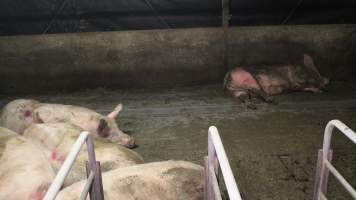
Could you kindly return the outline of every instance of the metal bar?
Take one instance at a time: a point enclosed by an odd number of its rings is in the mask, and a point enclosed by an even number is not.
[[[324,136],[322,153],[320,175],[315,175],[319,178],[318,183],[314,184],[318,186],[315,190],[314,195],[314,200],[316,199],[319,200],[321,196],[326,194],[327,182],[327,181],[329,170],[333,169],[333,175],[338,176],[336,175],[340,175],[341,176],[337,177],[340,182],[354,198],[356,198],[356,194],[354,189],[352,187],[337,171],[331,164],[328,159],[329,155],[329,151],[331,143],[331,139],[333,131],[335,127],[340,130],[343,134],[355,144],[356,144],[356,133],[339,120],[331,120],[327,125],[324,132]],[[316,198],[315,196],[316,193]]]
[[[217,178],[213,167],[209,167],[208,165],[209,165],[208,159],[206,156],[204,159],[204,166],[205,172],[204,170],[205,175],[204,194],[204,200],[222,200],[221,195],[219,187]]]
[[[97,171],[96,175],[97,173],[99,177],[98,178],[99,182],[98,180],[98,186],[97,186],[99,190],[99,195],[101,200],[104,200],[104,195],[103,186],[102,179],[101,166],[99,161],[96,161],[96,167]]]
[[[330,171],[338,180],[345,188],[350,194],[355,200],[356,198],[356,190],[354,189],[353,188],[350,183],[348,183],[346,179],[339,173],[329,161],[325,160],[324,163],[325,165]]]
[[[91,186],[94,179],[94,172],[92,171],[90,171],[90,174],[87,180],[82,192],[80,196],[80,200],[86,200],[88,192],[89,192]]]
[[[318,200],[318,196],[320,184],[320,179],[322,164],[323,163],[322,160],[322,149],[319,149],[318,153],[318,157],[317,161],[316,170],[315,180],[314,187],[313,200]]]
[[[209,185],[209,180],[208,165],[208,159],[206,155],[204,158],[204,200],[208,200],[209,199],[208,196],[208,188],[210,184]]]
[[[85,131],[86,132],[82,132],[73,146],[65,161],[62,166],[54,180],[48,190],[44,198],[44,200],[54,200],[63,184],[64,181],[74,163],[74,162],[78,155],[81,149],[82,144],[83,145],[90,133]]]
[[[208,168],[213,167],[214,171],[216,175],[217,176],[218,176],[219,170],[219,162],[217,156],[216,150],[215,148],[213,139],[212,139],[210,134],[208,134]]]
[[[211,167],[209,170],[209,179],[211,180],[210,182],[212,187],[213,197],[214,200],[222,200],[222,199],[219,186],[217,178],[213,169]]]
[[[240,200],[242,199],[239,191],[234,177],[228,160],[222,143],[217,129],[215,126],[211,126],[210,128],[209,126],[209,133],[212,143],[213,143],[215,148],[218,161],[219,161],[222,173],[230,200]],[[209,154],[208,157],[209,159]]]
[[[95,171],[95,166],[93,170],[92,166],[92,163],[95,162],[95,153],[93,159],[92,149],[94,145],[89,146],[90,141],[88,140],[87,139],[87,143],[88,159],[89,161],[86,162],[86,166],[87,174],[89,173],[87,172],[93,171],[94,173],[94,178],[96,174]],[[94,179],[89,191],[89,199],[92,200],[96,200],[95,182],[95,179]]]
[[[323,194],[327,194],[327,190],[329,174],[329,170],[327,169],[325,169],[321,175],[323,177],[319,177],[322,179],[322,182],[320,182],[320,190]],[[326,160],[331,162],[333,154],[333,152],[330,148],[329,151],[329,153],[327,158],[328,159]],[[322,168],[321,169],[323,168],[324,164],[322,164]],[[324,160],[322,160],[322,163],[324,163]]]
[[[324,193],[320,193],[320,198],[317,200],[328,200],[326,196],[325,197]]]
[[[325,129],[324,135],[323,150],[323,158],[326,159],[327,157],[327,150],[330,149],[331,138],[333,131],[333,130],[335,127],[337,128],[348,138],[355,144],[356,144],[356,133],[353,131],[343,123],[341,121],[337,120],[331,120],[327,125]]]
[[[94,144],[92,139],[89,135],[86,141],[87,142],[88,158],[89,162],[90,170],[94,172],[94,181],[90,191],[90,195],[91,199],[99,200],[103,200],[101,197],[103,196],[99,193],[103,190],[100,187],[100,182],[101,182],[97,167],[96,161],[94,148]]]
[[[206,182],[204,183],[206,183],[204,187],[205,188],[204,195],[204,200],[213,200],[212,191],[211,183],[211,179],[209,171],[210,165],[209,167],[208,157],[206,157],[205,162],[205,169],[204,174],[205,172],[205,178]]]
[[[323,163],[322,157],[323,153],[323,149],[319,149],[318,154],[318,158],[317,163],[315,180],[314,189],[313,200],[318,200],[318,194],[320,190],[322,194],[327,192],[328,174],[329,174],[328,171],[325,171],[324,174],[325,177],[323,183],[320,182],[321,176],[321,170]],[[329,150],[328,158],[328,162],[332,160],[333,151],[331,150]]]
[[[218,177],[219,169],[219,161],[218,161],[216,152],[213,141],[212,140],[210,134],[208,134],[208,158],[207,158],[208,163],[207,167],[209,180],[209,185],[208,192],[209,200],[212,198],[214,198],[214,194],[215,195],[212,187],[210,187],[212,183],[212,179],[210,177],[209,172],[212,170],[214,172],[214,176]]]
[[[86,169],[86,173],[87,177],[87,179],[92,171],[94,175],[95,178],[95,175],[94,170],[93,172],[90,168],[90,165],[88,161],[86,161],[85,165]],[[88,192],[89,193],[90,193],[94,190],[92,188],[94,183],[94,179],[93,178],[92,184],[91,184],[89,189]],[[95,200],[95,196],[94,195],[90,195],[89,198],[91,200]]]

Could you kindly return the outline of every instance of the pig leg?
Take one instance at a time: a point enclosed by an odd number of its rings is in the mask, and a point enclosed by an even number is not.
[[[307,87],[309,88],[304,88],[303,91],[317,93],[322,93],[322,90],[318,89],[320,88],[312,87]]]
[[[279,104],[278,103],[274,98],[270,96],[265,92],[262,90],[251,89],[251,93],[258,98],[267,103],[273,104],[277,105],[275,104]]]
[[[257,75],[259,76],[255,77],[257,83],[259,87],[259,89],[251,88],[250,90],[253,95],[257,98],[261,100],[266,103],[275,104],[277,104],[273,97],[270,96],[270,92],[269,88],[271,88],[271,82],[270,78],[266,75],[262,74],[263,75]]]
[[[256,110],[257,108],[256,106],[252,101],[251,93],[247,90],[242,90],[244,91],[238,90],[240,91],[234,91],[234,97],[236,97],[242,104],[243,102],[243,105],[250,109]]]
[[[245,103],[250,97],[248,93],[249,92],[243,91],[234,91],[233,94],[233,96],[237,98],[240,102]]]
[[[252,102],[253,97],[255,97],[263,101],[264,102],[276,105],[278,102],[272,97],[262,90],[253,89],[250,89],[246,90],[236,90],[233,92],[233,96],[235,97],[247,107],[247,108],[252,109],[257,109],[256,105]]]

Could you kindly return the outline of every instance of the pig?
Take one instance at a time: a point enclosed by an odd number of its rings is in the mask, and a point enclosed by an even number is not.
[[[203,199],[203,168],[200,166],[189,162],[181,161],[165,161],[161,162],[157,162],[144,164],[128,167],[116,169],[102,174],[104,193],[104,198],[107,200],[123,199],[128,200],[145,200],[149,199],[160,200],[199,200]],[[72,200],[79,199],[80,195],[86,181],[81,181],[65,188],[58,194],[56,200]]]
[[[55,176],[55,174],[49,162],[45,157],[45,152],[30,141],[16,133],[10,131],[0,127],[0,199],[13,200],[25,199],[30,200],[41,200],[44,196]]]
[[[9,136],[15,136],[19,135],[19,134],[9,129],[2,127],[0,127],[0,141],[3,140],[1,139]]]
[[[46,156],[56,173],[58,172],[66,157],[70,152],[71,148],[76,141],[83,129],[69,123],[43,123],[41,124],[32,124],[24,131],[23,136],[31,140],[40,146],[42,146],[49,152]],[[122,167],[130,166],[143,163],[143,160],[141,156],[135,152],[120,145],[117,145],[101,138],[96,138],[94,142],[96,158],[100,163],[103,172]],[[84,144],[75,162],[75,163],[65,181],[64,185],[68,185],[86,178],[85,162],[88,160],[86,146]]]
[[[4,151],[6,146],[6,142],[7,142],[9,138],[16,136],[19,136],[19,134],[8,129],[3,127],[0,127],[0,159],[3,152]]]
[[[31,123],[43,123],[68,122],[80,127],[85,130],[91,132],[94,136],[106,138],[112,142],[121,144],[132,149],[135,145],[135,139],[132,137],[122,132],[118,127],[115,120],[122,108],[122,104],[118,104],[114,110],[106,116],[104,116],[90,109],[82,107],[69,105],[41,103],[35,100],[27,99],[17,99],[7,104],[3,109],[0,116],[0,126],[3,126],[21,134]]]
[[[253,97],[257,97],[267,102],[273,103],[274,101],[271,96],[277,95],[289,91],[307,91],[317,93],[321,92],[329,82],[329,80],[321,75],[317,69],[311,56],[304,54],[303,65],[294,65],[290,64],[286,65],[262,66],[238,67],[228,72],[225,77],[224,82],[224,89],[234,97],[238,98],[243,102]]]

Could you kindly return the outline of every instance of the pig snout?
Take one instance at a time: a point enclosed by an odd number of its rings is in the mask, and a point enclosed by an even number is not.
[[[129,148],[133,148],[136,147],[136,143],[134,137],[128,135],[124,133],[120,132],[120,134],[116,134],[114,135],[109,139],[111,142],[119,144]]]
[[[126,137],[121,137],[118,142],[120,144],[125,146],[129,148],[133,148],[137,146],[136,145],[134,137],[128,136],[124,136]]]

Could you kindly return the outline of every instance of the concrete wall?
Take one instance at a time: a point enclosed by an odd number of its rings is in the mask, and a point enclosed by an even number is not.
[[[21,36],[0,37],[0,93],[21,93],[44,92],[51,90],[69,90],[99,87],[167,87],[214,83],[220,83],[227,69],[223,65],[222,30],[215,28],[198,28],[194,29],[181,29],[90,33],[68,34]],[[230,29],[229,40],[229,67],[240,65],[299,62],[304,52],[312,55],[321,72],[335,80],[355,80],[355,37],[356,25],[324,25],[322,26],[285,26],[263,27],[239,27]]]

